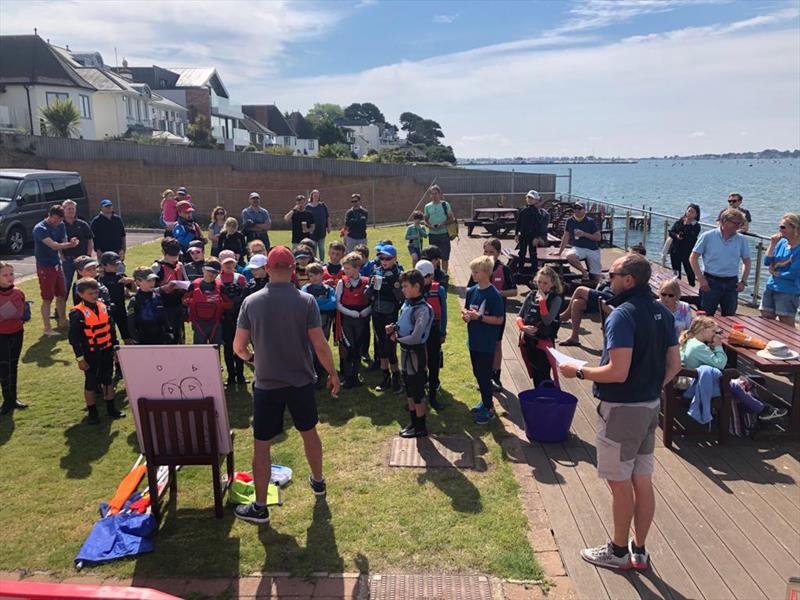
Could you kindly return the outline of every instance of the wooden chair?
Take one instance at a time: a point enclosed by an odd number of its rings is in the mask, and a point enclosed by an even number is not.
[[[164,465],[169,467],[169,484],[173,499],[177,498],[176,466],[181,465],[211,465],[212,471],[216,518],[223,518],[223,496],[233,479],[234,469],[233,439],[231,439],[231,452],[224,456],[227,462],[227,480],[223,486],[221,479],[219,444],[213,398],[191,400],[175,399],[153,399],[141,398],[138,405],[144,446],[143,450],[147,463],[148,482],[151,492],[151,510],[156,519],[160,519],[161,510],[157,492],[157,467]]]
[[[697,378],[697,370],[682,368],[677,377],[663,387],[661,398],[661,424],[663,435],[663,443],[665,447],[671,448],[674,435],[679,427],[682,435],[708,435],[708,427],[695,422],[686,412],[692,400],[682,397],[685,390],[679,389],[675,386],[678,377]],[[731,409],[732,395],[729,383],[740,375],[736,369],[723,369],[720,381],[720,395],[712,398],[712,411],[717,431],[718,444],[725,444],[729,437],[729,427],[731,416]]]

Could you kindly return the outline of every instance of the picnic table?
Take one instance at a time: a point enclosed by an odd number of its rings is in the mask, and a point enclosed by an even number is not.
[[[563,276],[565,265],[569,264],[565,256],[566,251],[559,255],[558,250],[550,247],[537,247],[537,259],[539,264],[551,264],[557,267],[559,274]],[[518,261],[519,257],[519,252],[515,249],[503,249],[502,254],[506,256],[510,261],[513,260]]]
[[[673,272],[655,264],[651,264],[652,270],[651,276],[649,283],[651,289],[654,295],[658,296],[659,289],[662,283],[673,279],[675,276]],[[690,286],[684,279],[679,279],[678,283],[680,290],[680,299],[696,306],[699,306],[699,288],[695,286]]]
[[[800,433],[800,358],[792,360],[772,360],[763,358],[757,354],[757,350],[734,345],[728,343],[728,337],[735,324],[742,324],[745,328],[745,332],[766,341],[775,340],[781,341],[793,350],[800,351],[800,331],[794,327],[775,320],[768,320],[760,317],[739,315],[727,317],[713,317],[723,332],[723,346],[729,358],[729,365],[735,368],[739,357],[743,357],[753,364],[757,369],[763,372],[782,373],[788,374],[792,382],[791,406],[789,418],[789,431],[793,433]]]
[[[515,230],[518,210],[517,208],[509,207],[490,207],[474,209],[473,219],[464,221],[468,231],[468,236],[472,236],[473,229],[479,225],[485,228],[487,232],[498,237],[505,237]]]

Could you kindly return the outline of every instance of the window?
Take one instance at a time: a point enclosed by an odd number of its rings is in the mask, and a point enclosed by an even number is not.
[[[65,198],[76,200],[76,199],[85,197],[85,193],[81,181],[80,177],[69,177],[64,180],[65,192],[64,190]]]
[[[127,117],[132,118],[133,116],[133,108],[132,106],[133,102],[131,97],[126,96],[125,99],[126,109],[126,113]]]
[[[48,204],[59,204],[70,197],[67,193],[67,180],[63,178],[47,178],[40,181],[45,197]]]
[[[161,78],[160,80],[159,78],[159,88],[162,89],[166,88],[167,86],[167,84],[166,79]]]
[[[80,107],[81,117],[85,119],[91,119],[91,109],[90,100],[89,96],[85,95],[79,95],[80,103]]]
[[[136,104],[136,115],[137,121],[141,121],[142,119],[142,101],[137,99]]]
[[[49,108],[56,100],[60,101],[65,102],[69,99],[69,95],[65,93],[50,92],[46,92],[46,102]]]
[[[38,182],[34,180],[28,180],[23,185],[19,193],[18,205],[36,203],[41,201],[41,196]]]

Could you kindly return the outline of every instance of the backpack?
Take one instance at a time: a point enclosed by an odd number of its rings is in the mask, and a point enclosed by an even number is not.
[[[454,221],[448,224],[447,227],[448,236],[450,240],[456,239],[459,235],[459,228],[458,221],[454,216]],[[442,205],[443,205],[445,209],[445,213],[451,212],[451,209],[449,205],[446,201],[442,201]]]

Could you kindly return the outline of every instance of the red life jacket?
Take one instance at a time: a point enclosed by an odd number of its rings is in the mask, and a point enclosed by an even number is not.
[[[441,322],[441,311],[442,309],[439,294],[440,283],[433,281],[424,295],[427,303],[432,308],[434,315],[434,322]]]
[[[224,305],[222,291],[222,283],[218,278],[214,282],[214,290],[209,292],[202,290],[200,286],[202,279],[196,279],[192,284],[189,292],[190,296],[188,302],[189,310],[188,319],[190,322],[203,321],[213,321],[215,324],[221,321],[224,311]]]
[[[23,292],[16,287],[12,287],[7,290],[0,292],[0,334],[11,334],[16,333],[23,329],[23,322],[22,320],[25,308],[25,296]]]
[[[351,287],[349,278],[343,278],[343,289],[340,301],[343,306],[351,310],[362,310],[369,306],[370,302],[365,296],[365,291],[368,285],[369,279],[362,275],[359,279],[359,284],[355,287]]]
[[[323,270],[323,282],[335,288],[338,282],[344,278],[344,269],[340,268],[338,272],[334,274],[331,274],[328,269],[328,266],[326,265]]]
[[[160,267],[159,278],[159,285],[163,285],[170,282],[182,279],[184,275],[183,266],[179,261],[173,265],[163,260],[158,260],[157,263]]]
[[[497,261],[496,266],[492,273],[491,278],[491,282],[498,291],[502,291],[505,289],[504,285],[505,281],[504,272],[504,265],[499,261]]]

